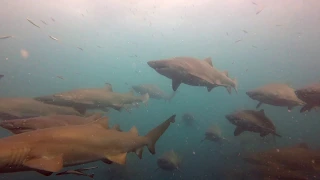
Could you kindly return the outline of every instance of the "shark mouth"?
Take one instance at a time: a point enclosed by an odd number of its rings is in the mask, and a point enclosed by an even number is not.
[[[149,66],[155,69],[155,70],[159,70],[167,68],[169,68],[165,65],[164,65],[161,63],[154,61],[151,61],[147,62]]]

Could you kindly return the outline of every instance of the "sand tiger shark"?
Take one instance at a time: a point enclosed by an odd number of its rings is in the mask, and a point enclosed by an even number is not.
[[[85,112],[88,109],[101,109],[103,110],[109,107],[119,111],[127,104],[132,104],[138,102],[144,102],[146,105],[149,99],[149,95],[145,94],[141,96],[134,96],[133,90],[128,93],[121,93],[113,92],[111,84],[107,83],[106,82],[106,86],[102,88],[92,88],[78,89],[46,96],[35,97],[34,99],[42,102],[55,105],[72,107],[76,109],[81,112]]]
[[[259,101],[258,106],[257,104],[256,108],[259,108],[263,103],[276,106],[283,106],[288,107],[288,111],[290,112],[295,106],[305,105],[306,103],[298,98],[296,94],[294,89],[285,84],[275,83],[271,83],[273,84],[268,84],[253,90],[247,91],[246,93],[251,99]]]
[[[306,179],[310,175],[319,173],[319,167],[320,154],[319,150],[310,149],[306,143],[301,143],[296,145],[288,147],[284,147],[273,149],[268,150],[261,152],[250,153],[249,155],[246,155],[242,158],[247,162],[254,165],[254,169],[260,173],[269,177],[276,177],[280,179]]]
[[[168,59],[148,61],[147,64],[160,74],[172,80],[172,87],[173,91],[176,91],[180,85],[182,83],[193,86],[202,86],[207,87],[208,93],[215,87],[222,86],[226,88],[229,94],[231,94],[231,88],[234,88],[237,93],[237,83],[236,79],[231,79],[229,76],[227,71],[220,71],[212,65],[212,61],[210,57],[203,60],[201,60],[191,57],[173,57],[175,58]]]
[[[262,108],[260,111],[248,110],[237,111],[233,113],[229,114],[225,116],[228,121],[236,126],[236,128],[234,132],[234,136],[238,136],[245,131],[260,133],[260,136],[263,137],[269,134],[276,135],[274,136],[282,137],[276,132],[276,128],[272,121],[266,116],[264,111]]]
[[[142,95],[148,93],[150,97],[150,98],[157,99],[164,99],[165,101],[169,101],[174,97],[176,92],[175,91],[170,95],[167,94],[163,91],[156,85],[152,84],[142,84],[138,85],[135,85],[131,87],[135,90],[134,91]]]
[[[300,112],[302,112],[309,111],[316,107],[320,106],[320,83],[314,83],[312,84],[311,84],[296,90],[295,93],[298,97],[300,99],[307,103],[306,104],[306,105],[301,108]]]
[[[5,120],[16,119],[21,118],[34,117],[38,116],[55,115],[59,114],[66,115],[75,115],[79,116],[83,115],[74,109],[69,107],[64,107],[47,104],[37,101],[31,98],[0,98],[0,119]]]
[[[30,118],[22,119],[4,120],[0,122],[0,126],[10,131],[15,134],[18,134],[35,130],[40,129],[56,127],[61,126],[75,125],[86,124],[102,117],[102,114],[98,113],[97,113],[88,117],[84,117],[72,115],[56,115],[42,116]]]
[[[44,175],[50,175],[54,172],[58,172],[64,167],[83,164],[101,160],[108,163],[114,162],[120,164],[125,164],[127,153],[135,151],[138,157],[142,157],[142,150],[144,146],[147,146],[151,154],[156,154],[155,145],[158,140],[171,124],[175,122],[175,114],[168,119],[150,131],[144,136],[139,136],[136,128],[133,126],[129,132],[123,132],[113,129],[108,129],[108,118],[104,117],[88,124],[80,125],[73,125],[61,127],[46,128],[14,135],[0,139],[0,173],[5,173],[23,171],[36,171]]]
[[[168,171],[172,171],[177,170],[181,171],[180,168],[182,160],[182,158],[178,156],[178,154],[172,150],[170,151],[165,153],[160,157],[158,158],[157,162],[158,168],[155,170],[162,169]]]

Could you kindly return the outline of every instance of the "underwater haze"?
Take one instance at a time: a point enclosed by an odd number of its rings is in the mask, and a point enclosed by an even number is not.
[[[315,110],[305,113],[299,113],[300,107],[296,107],[290,112],[284,107],[263,104],[258,110],[255,106],[259,103],[247,96],[246,91],[271,83],[283,83],[296,90],[310,84],[320,82],[320,0],[314,0],[194,0],[46,0],[2,0],[0,8],[0,55],[0,74],[4,75],[0,80],[0,98],[24,97],[33,98],[83,88],[100,88],[110,83],[114,92],[131,94],[133,85],[146,84],[155,84],[167,94],[172,94],[172,79],[160,74],[148,65],[148,61],[167,59],[175,57],[192,57],[202,60],[211,56],[213,66],[220,71],[228,71],[228,77],[236,79],[238,92],[228,93],[225,87],[216,87],[209,93],[206,87],[194,86],[182,83],[171,100],[156,99],[150,98],[148,102],[128,110],[117,111],[111,108],[104,115],[108,117],[110,125],[119,124],[123,131],[129,131],[133,126],[137,127],[140,137],[144,134],[176,113],[176,120],[159,139],[156,145],[156,154],[152,155],[145,147],[142,160],[133,153],[128,153],[126,164],[120,165],[116,163],[108,164],[99,161],[81,165],[80,167],[99,166],[91,172],[96,180],[181,179],[241,179],[256,179],[245,175],[245,168],[250,165],[241,159],[243,154],[305,143],[312,149],[320,149],[320,113]],[[271,119],[281,137],[273,139],[271,133],[267,142],[254,132],[245,132],[242,139],[234,134],[236,126],[226,119],[226,114],[247,109],[258,111],[263,108],[267,117]],[[90,179],[90,177],[73,175],[57,176],[46,176],[32,171],[28,172],[0,173],[0,180],[57,179]],[[181,156],[181,166],[175,171],[158,170],[157,161],[164,153],[172,150]],[[210,141],[201,142],[205,136],[206,130],[212,125],[218,125],[226,142],[221,144]],[[182,118],[185,113],[193,114],[195,124],[187,126]],[[311,179],[320,179],[320,171],[312,174],[303,172],[304,177]],[[0,128],[1,138],[12,136],[11,132]],[[134,96],[141,96],[136,91]],[[76,169],[74,166],[65,169]],[[0,163],[2,157],[0,149]]]

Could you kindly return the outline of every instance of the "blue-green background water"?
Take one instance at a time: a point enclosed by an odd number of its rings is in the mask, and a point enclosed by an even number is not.
[[[99,169],[93,171],[96,179],[110,178],[112,172],[118,172],[113,179],[162,179],[210,179],[221,178],[218,174],[238,163],[241,167],[242,163],[236,155],[241,149],[239,142],[233,135],[234,127],[223,117],[228,113],[241,109],[254,109],[257,103],[246,96],[246,91],[271,82],[285,82],[296,88],[319,81],[320,57],[319,49],[320,45],[320,2],[316,0],[285,0],[281,1],[273,0],[228,0],[224,1],[206,0],[171,0],[153,1],[141,0],[137,1],[129,0],[118,1],[114,0],[71,0],[67,1],[39,0],[2,0],[0,8],[0,36],[13,34],[14,38],[0,40],[0,74],[6,75],[0,82],[0,95],[4,97],[33,97],[78,88],[103,86],[105,82],[111,83],[116,92],[128,92],[133,84],[155,83],[168,93],[172,92],[170,80],[160,75],[147,65],[146,61],[179,56],[190,56],[200,58],[212,57],[214,66],[222,70],[228,70],[229,76],[237,78],[239,85],[239,92],[230,96],[224,88],[216,88],[209,94],[205,88],[181,85],[177,94],[171,102],[150,99],[147,107],[142,106],[129,113],[124,111],[120,113],[112,110],[107,114],[112,124],[119,123],[124,130],[129,130],[134,124],[142,135],[173,114],[177,114],[177,120],[160,139],[156,146],[157,154],[153,156],[145,150],[143,159],[139,160],[134,154],[129,154],[126,167],[99,163]],[[312,147],[318,147],[319,127],[319,113],[314,111],[307,114],[300,114],[297,107],[289,114],[286,108],[262,105],[267,114],[274,122],[283,138],[277,140],[277,145],[287,145],[305,141]],[[182,173],[176,172],[153,171],[157,168],[156,159],[163,153],[172,149],[183,155]],[[207,127],[212,124],[220,125],[224,136],[234,142],[222,147],[222,154],[217,151],[218,146],[210,142],[200,143]],[[1,179],[86,179],[78,176],[44,177],[33,172],[1,175]],[[191,112],[199,123],[196,127],[186,127],[180,121],[184,112]],[[29,52],[28,58],[21,57],[20,52],[21,48]],[[25,18],[30,19],[41,27],[40,29],[30,24]],[[255,148],[260,149],[273,146],[257,144]],[[51,40],[48,35],[56,37],[59,41]],[[10,134],[3,130],[3,136]],[[43,24],[41,20],[45,21],[47,25]],[[63,80],[56,77],[63,76]]]

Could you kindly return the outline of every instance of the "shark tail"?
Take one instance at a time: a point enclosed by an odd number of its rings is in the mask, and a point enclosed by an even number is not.
[[[156,127],[147,133],[147,135],[145,136],[148,140],[149,141],[147,145],[148,149],[151,154],[155,154],[155,145],[158,139],[160,138],[170,125],[170,124],[175,122],[175,119],[176,115],[172,115],[172,116],[161,124]]]
[[[234,87],[234,88],[237,94],[238,94],[238,82],[236,78],[233,79]]]
[[[141,96],[142,103],[143,103],[147,106],[149,99],[149,94],[147,93]]]

